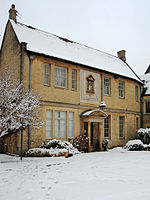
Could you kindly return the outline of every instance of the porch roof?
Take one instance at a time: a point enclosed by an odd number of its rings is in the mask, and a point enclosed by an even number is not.
[[[93,117],[93,114],[98,113],[96,114],[100,114],[100,116],[105,117],[109,116],[102,110],[96,109],[98,110],[90,110],[82,112],[80,116],[83,117],[88,117],[92,115]]]

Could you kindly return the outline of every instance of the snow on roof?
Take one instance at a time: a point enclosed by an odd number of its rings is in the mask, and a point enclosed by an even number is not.
[[[20,23],[16,23],[12,20],[10,20],[11,23],[18,39],[20,43],[22,42],[26,42],[27,44],[27,50],[34,52],[43,54],[68,61],[70,61],[79,64],[85,65],[91,67],[109,72],[127,77],[136,80],[140,82],[140,81],[135,74],[129,67],[129,66],[120,59],[117,57],[101,51],[86,46],[69,40],[64,38],[59,37],[55,35],[48,33]]]
[[[150,95],[150,73],[146,73],[148,74],[141,75],[141,80],[145,81],[144,82],[144,86],[146,89],[145,95]]]
[[[95,112],[97,112],[101,113],[105,116],[107,117],[107,114],[102,110],[89,110],[91,111],[87,111],[81,114],[82,118],[84,116],[89,116]]]

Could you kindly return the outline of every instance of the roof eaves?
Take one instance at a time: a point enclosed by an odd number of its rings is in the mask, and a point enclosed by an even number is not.
[[[35,52],[37,51],[26,50],[27,54],[28,53],[36,54],[42,56],[47,57],[58,60],[59,61],[63,61],[67,62],[71,64],[80,65],[78,66],[85,67],[91,69],[93,69],[100,72],[108,73],[115,76],[116,74],[118,78],[119,77],[122,77],[127,79],[132,80],[139,82],[143,85],[143,83],[141,79],[139,81],[133,78],[121,75],[118,73],[114,73],[109,71],[103,70],[105,69],[101,69],[94,67],[93,67],[86,65],[76,62],[61,58],[53,56],[48,55],[43,53]]]

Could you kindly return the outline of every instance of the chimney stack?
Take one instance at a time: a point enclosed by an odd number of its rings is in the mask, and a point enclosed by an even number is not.
[[[16,18],[17,14],[17,11],[15,9],[15,5],[13,3],[9,11],[9,19],[11,19],[16,22],[17,22]]]
[[[122,51],[118,51],[117,54],[119,58],[125,62],[126,62],[126,54],[125,56],[126,52],[125,50],[120,50]]]

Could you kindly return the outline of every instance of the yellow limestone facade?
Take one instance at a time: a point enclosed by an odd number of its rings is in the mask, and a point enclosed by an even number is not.
[[[84,134],[89,138],[88,151],[103,150],[102,143],[104,139],[109,139],[109,148],[123,145],[129,140],[135,138],[136,131],[140,126],[140,91],[141,83],[136,80],[94,68],[64,60],[29,51],[26,48],[26,43],[20,43],[10,22],[8,21],[1,49],[0,64],[0,74],[8,67],[12,67],[15,72],[15,77],[22,81],[27,91],[29,84],[30,55],[33,55],[31,83],[31,86],[34,91],[38,91],[42,97],[41,102],[41,117],[44,123],[41,129],[35,129],[31,128],[31,140],[30,148],[38,147],[45,141],[55,138],[72,142],[74,138]],[[11,153],[20,154],[20,133],[12,134],[0,139],[4,146],[4,150]],[[23,150],[24,152],[28,150],[28,129],[25,129],[23,136]],[[107,107],[101,108],[99,105],[104,101]]]

